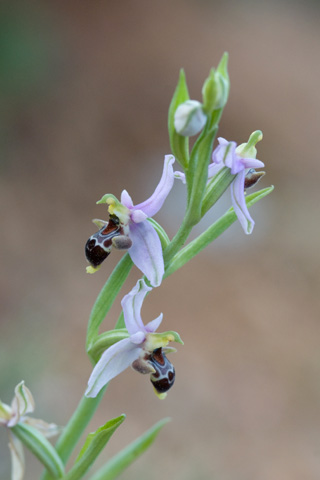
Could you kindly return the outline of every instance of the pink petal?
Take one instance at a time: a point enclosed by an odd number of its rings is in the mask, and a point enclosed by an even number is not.
[[[161,208],[165,200],[172,188],[174,181],[174,174],[172,165],[176,159],[171,155],[166,155],[165,158],[163,171],[161,179],[159,183],[151,197],[145,201],[133,207],[133,210],[141,210],[149,217],[154,216]]]
[[[153,226],[147,221],[136,224],[130,224],[130,237],[133,243],[131,248],[128,251],[132,260],[139,269],[145,274],[152,286],[160,286],[164,272],[164,266],[162,249],[159,237]]]
[[[125,206],[130,209],[133,207],[133,203],[132,199],[126,190],[123,190],[121,194],[120,202]]]
[[[255,224],[249,213],[245,200],[244,187],[245,174],[245,170],[244,170],[238,174],[234,180],[231,185],[231,194],[233,206],[235,212],[240,222],[242,227],[246,234],[251,234]]]
[[[121,303],[124,315],[125,324],[129,334],[131,336],[139,332],[146,332],[145,327],[142,321],[141,316],[141,308],[145,297],[148,292],[152,290],[152,288],[146,285],[143,279],[138,281],[134,288],[122,299]]]
[[[158,328],[161,323],[163,318],[163,314],[161,313],[157,318],[149,322],[145,327],[146,331],[149,333],[154,333]]]

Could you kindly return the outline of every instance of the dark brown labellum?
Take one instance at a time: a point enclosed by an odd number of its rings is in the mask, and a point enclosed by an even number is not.
[[[152,365],[156,372],[150,375],[150,379],[154,387],[159,394],[167,392],[171,388],[174,383],[175,379],[175,371],[174,367],[171,362],[167,359],[166,355],[162,351],[162,347],[154,350],[150,356],[149,361]]]
[[[245,177],[244,188],[247,189],[253,187],[265,174],[265,172],[256,172],[255,169],[251,168],[247,173]]]
[[[118,218],[114,215],[110,215],[109,222],[104,226],[97,232],[92,235],[88,240],[85,246],[85,254],[88,261],[93,267],[99,266],[107,257],[110,254],[112,246],[112,240],[114,237],[122,234],[122,227],[120,223]]]

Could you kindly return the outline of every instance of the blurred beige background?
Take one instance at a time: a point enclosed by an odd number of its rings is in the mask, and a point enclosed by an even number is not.
[[[231,93],[218,134],[241,143],[258,127],[265,133],[257,155],[266,165],[267,175],[258,186],[276,185],[275,192],[251,210],[257,226],[249,238],[237,223],[193,262],[169,279],[149,297],[142,314],[146,321],[164,312],[163,330],[177,329],[186,343],[173,358],[177,373],[176,384],[164,402],[155,397],[148,379],[129,370],[113,381],[90,427],[91,431],[110,418],[126,411],[127,419],[101,456],[100,464],[164,416],[172,417],[152,448],[121,476],[124,480],[173,478],[177,480],[318,480],[320,475],[320,429],[319,212],[319,80],[320,14],[318,2],[145,1],[39,2],[0,2],[0,142],[1,250],[0,397],[9,403],[15,385],[23,378],[36,397],[36,416],[64,425],[82,394],[91,369],[84,350],[87,319],[96,296],[121,254],[114,251],[97,275],[85,275],[84,243],[94,230],[90,219],[107,216],[103,207],[94,204],[106,191],[118,195],[126,187],[137,204],[151,194],[160,177],[164,154],[170,153],[166,127],[167,111],[181,66],[186,70],[191,97],[200,100],[203,80],[225,50],[230,54]],[[156,219],[173,235],[183,214],[184,190],[178,184]],[[0,430],[0,479],[11,478],[6,431]],[[26,480],[36,479],[42,467],[27,453]],[[204,223],[203,228],[231,203],[228,193]],[[120,310],[118,301],[104,326],[111,329]],[[133,272],[123,294],[134,285],[138,273]]]

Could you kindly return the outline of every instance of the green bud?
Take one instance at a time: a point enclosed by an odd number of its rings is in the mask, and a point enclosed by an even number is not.
[[[227,68],[228,55],[225,53],[222,58],[217,69],[212,68],[208,77],[205,81],[202,89],[203,101],[203,107],[204,111],[208,114],[215,110],[220,109],[224,107],[227,101],[229,92],[229,78]]]

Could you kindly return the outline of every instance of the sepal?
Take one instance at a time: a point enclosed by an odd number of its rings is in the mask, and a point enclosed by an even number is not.
[[[7,405],[3,403],[0,400],[0,424],[6,425],[9,420],[10,420],[11,416],[11,408]]]
[[[88,355],[92,358],[96,360],[100,357],[102,353],[112,345],[124,339],[129,337],[129,334],[126,328],[121,328],[117,329],[111,330],[100,334],[87,351]]]
[[[9,443],[8,445],[10,450],[11,456],[11,480],[22,480],[24,476],[25,466],[25,461],[24,456],[23,445],[20,440],[16,437],[9,431]]]
[[[11,405],[12,413],[11,418],[7,424],[9,428],[13,427],[15,425],[19,422],[21,416],[34,411],[34,406],[35,406],[33,397],[29,389],[25,385],[23,380],[15,388],[15,394]]]
[[[167,234],[161,225],[158,223],[152,218],[147,218],[148,222],[153,226],[157,233],[159,237],[163,251],[169,244],[170,242],[170,240]]]

